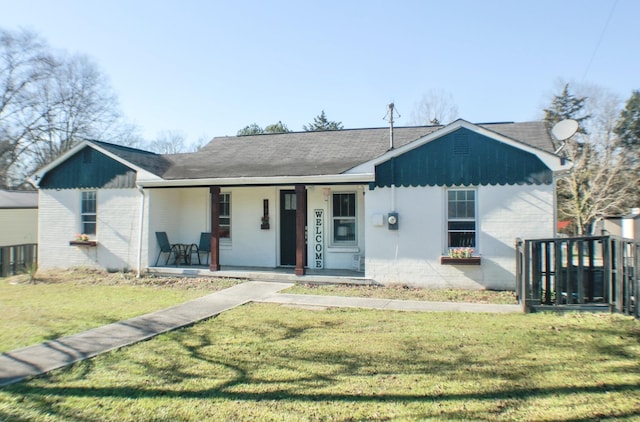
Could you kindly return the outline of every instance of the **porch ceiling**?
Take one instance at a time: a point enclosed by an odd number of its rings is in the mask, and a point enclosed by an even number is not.
[[[268,177],[235,177],[192,179],[156,180],[139,180],[138,183],[141,187],[153,188],[151,187],[183,187],[206,186],[290,186],[297,184],[313,185],[340,184],[363,184],[375,181],[375,175],[372,173],[362,173],[360,174],[345,174],[313,176],[290,176]]]

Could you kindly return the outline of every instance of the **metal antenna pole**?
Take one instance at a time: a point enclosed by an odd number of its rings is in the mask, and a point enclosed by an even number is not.
[[[389,116],[390,128],[390,144],[389,151],[394,149],[394,137],[393,124],[394,104],[393,102],[388,105],[389,113],[388,111]],[[395,168],[395,160],[391,159],[392,172],[391,195],[391,212],[395,212]]]
[[[393,121],[394,103],[393,102],[388,105],[389,111],[390,132],[390,146],[389,148],[390,150],[394,148],[394,138],[393,125]]]

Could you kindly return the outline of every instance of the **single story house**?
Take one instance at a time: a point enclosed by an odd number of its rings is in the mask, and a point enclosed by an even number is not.
[[[14,191],[0,190],[0,247],[17,245],[34,244],[38,241],[38,191]]]
[[[570,168],[568,163],[553,153],[551,138],[542,122],[474,124],[460,119],[445,126],[383,128],[218,137],[196,153],[164,155],[97,141],[84,141],[31,177],[40,192],[40,268],[84,266],[112,269],[136,269],[142,272],[156,265],[158,255],[163,257],[155,232],[165,232],[172,243],[196,244],[203,231],[211,242],[210,272],[226,267],[290,268],[297,276],[311,270],[359,269],[367,279],[384,284],[400,283],[419,287],[515,289],[515,238],[554,237],[555,175]],[[88,241],[73,242],[75,233],[87,234]]]

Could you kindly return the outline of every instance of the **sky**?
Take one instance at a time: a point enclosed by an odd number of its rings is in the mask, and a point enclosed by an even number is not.
[[[458,108],[459,117],[474,123],[537,120],[564,82],[599,85],[625,100],[640,87],[640,0],[385,0],[265,1],[169,0],[0,0],[0,28],[9,30],[26,29],[37,32],[53,49],[87,55],[108,78],[126,118],[139,127],[142,135],[149,141],[165,131],[180,131],[189,142],[232,134],[252,123],[264,126],[281,121],[297,132],[324,110],[330,120],[341,121],[345,128],[386,127],[387,105],[393,101],[400,116],[395,119],[396,126],[412,124],[412,114],[422,97],[432,91],[447,93]]]

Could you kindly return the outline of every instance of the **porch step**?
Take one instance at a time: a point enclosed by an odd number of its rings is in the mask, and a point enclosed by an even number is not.
[[[300,276],[296,276],[291,268],[265,268],[243,267],[224,267],[219,271],[210,271],[207,267],[201,266],[179,266],[175,267],[148,267],[145,273],[159,276],[182,277],[203,277],[226,278],[261,281],[304,283],[323,284],[347,284],[368,285],[377,284],[374,280],[366,278],[361,272],[350,270],[308,270],[306,275]]]

